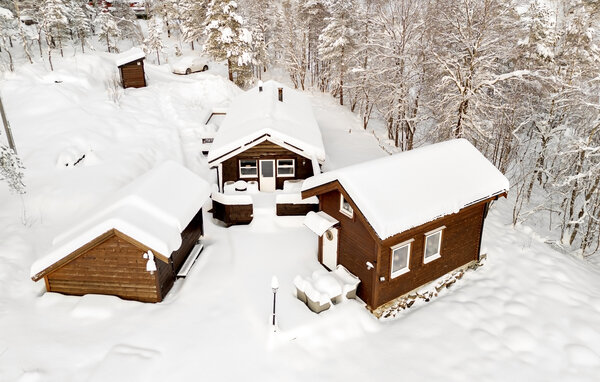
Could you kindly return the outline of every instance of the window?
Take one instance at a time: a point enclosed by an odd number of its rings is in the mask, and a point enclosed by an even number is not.
[[[440,252],[441,248],[442,230],[446,227],[441,227],[436,230],[426,233],[424,257],[424,263],[427,263],[441,257],[441,253]]]
[[[295,163],[294,159],[280,159],[282,160],[277,160],[277,176],[280,177],[293,177],[295,174]]]
[[[344,197],[341,193],[340,196],[340,212],[347,216],[351,218],[353,217],[353,209],[347,200],[346,201]]]
[[[213,143],[214,139],[215,138],[202,138],[202,144],[208,144]]]
[[[240,173],[240,178],[256,178],[258,174],[257,161],[255,160],[241,160],[239,161]]]
[[[390,249],[392,249],[391,270],[391,278],[394,278],[408,272],[409,270],[409,264],[411,244],[413,240],[412,238],[410,241],[404,242],[395,246]]]

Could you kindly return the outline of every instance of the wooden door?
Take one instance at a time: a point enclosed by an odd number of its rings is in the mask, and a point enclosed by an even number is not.
[[[338,228],[331,228],[323,234],[322,244],[323,242],[322,254],[323,264],[331,270],[335,269],[337,265],[338,249]]]
[[[267,192],[271,192],[275,191],[276,186],[275,167],[275,160],[260,160],[259,175],[260,191]]]

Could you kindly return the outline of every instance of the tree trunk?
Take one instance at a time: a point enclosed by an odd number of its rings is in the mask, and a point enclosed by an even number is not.
[[[157,47],[156,51],[157,55],[157,59],[158,65],[160,65],[160,61],[159,50]]]
[[[51,70],[52,72],[53,70],[53,66],[52,62],[51,51],[52,51],[50,47],[48,47],[48,57]]]
[[[229,80],[233,82],[233,71],[232,67],[231,60],[230,58],[227,59],[228,69],[228,76]]]

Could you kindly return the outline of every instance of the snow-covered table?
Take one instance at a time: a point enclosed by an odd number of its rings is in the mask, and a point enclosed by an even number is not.
[[[334,271],[328,272],[325,269],[314,271],[310,278],[305,278],[298,276],[293,280],[296,287],[297,298],[306,303],[311,310],[316,313],[329,309],[332,304],[337,304],[346,300],[356,297],[356,292],[360,279],[351,273],[342,265],[338,265]]]

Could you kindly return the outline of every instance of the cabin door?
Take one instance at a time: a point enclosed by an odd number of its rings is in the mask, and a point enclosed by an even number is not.
[[[323,263],[328,269],[332,270],[336,269],[337,264],[338,240],[338,228],[330,228],[323,236],[322,241],[323,245],[322,246]]]
[[[276,186],[275,169],[275,160],[260,160],[260,168],[259,175],[260,191],[267,192],[271,192],[275,191]]]

